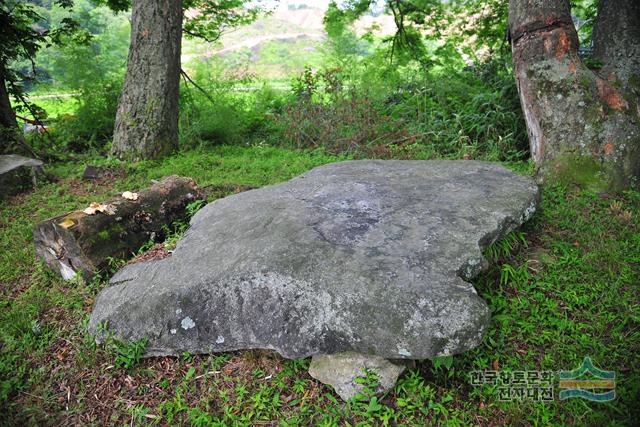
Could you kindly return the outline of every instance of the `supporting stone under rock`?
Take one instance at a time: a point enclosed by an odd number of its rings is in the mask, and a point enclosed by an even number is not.
[[[364,384],[356,379],[366,377],[369,372],[376,377],[376,386],[372,391],[376,393],[383,393],[393,388],[398,378],[406,367],[400,362],[395,363],[378,356],[369,356],[351,352],[330,355],[314,355],[309,368],[309,373],[312,377],[325,384],[331,385],[339,396],[346,401],[363,392]]]

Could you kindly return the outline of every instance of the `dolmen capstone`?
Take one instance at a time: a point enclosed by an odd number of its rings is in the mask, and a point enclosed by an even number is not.
[[[488,266],[482,250],[529,219],[536,210],[539,194],[535,182],[492,163],[473,161],[373,161],[347,161],[321,166],[287,182],[242,193],[214,201],[200,210],[192,219],[189,228],[170,258],[128,265],[118,272],[96,300],[88,328],[101,340],[107,330],[124,340],[147,339],[147,356],[218,352],[245,349],[273,349],[288,359],[350,352],[389,359],[423,359],[460,353],[478,346],[490,322],[490,310],[469,281]]]

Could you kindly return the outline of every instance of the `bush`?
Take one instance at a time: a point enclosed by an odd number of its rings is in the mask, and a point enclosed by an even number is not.
[[[197,106],[191,105],[185,105],[181,107],[180,133],[180,148],[192,148],[202,145],[225,144],[235,144],[241,141],[244,128],[239,111],[233,103],[223,102],[210,103],[206,100],[202,100]]]
[[[180,118],[180,147],[185,148],[226,144],[238,144],[260,137],[267,138],[273,126],[273,121],[267,118],[282,110],[285,103],[283,95],[249,76],[226,75],[222,68],[208,61],[195,66],[194,82],[199,86],[189,83],[182,86],[181,93]],[[254,91],[255,86],[263,86],[259,89]],[[251,90],[246,90],[249,84]]]
[[[400,92],[389,98],[387,102],[391,114],[401,118],[408,122],[412,132],[424,134],[421,143],[431,145],[440,156],[457,158],[464,157],[494,160],[525,160],[528,156],[528,142],[525,125],[513,77],[505,70],[501,70],[497,61],[473,67],[469,67],[463,70],[441,70],[424,74],[421,81],[410,80]]]
[[[390,66],[376,58],[372,60],[350,70],[330,69],[315,73],[308,69],[293,82],[292,100],[276,118],[283,140],[299,148],[324,148],[331,153],[349,153],[362,157],[425,158],[441,157],[450,158],[472,158],[492,160],[523,160],[529,155],[526,131],[513,78],[507,70],[500,67],[504,62],[495,61],[462,70],[440,68],[428,71],[410,65],[405,67]]]
[[[340,69],[329,69],[315,73],[308,68],[301,76],[295,79],[292,86],[294,98],[283,110],[277,119],[285,141],[299,148],[323,148],[331,154],[345,153],[369,157],[393,157],[393,146],[411,141],[415,138],[409,134],[403,122],[385,114],[380,105],[364,90],[350,85]]]
[[[85,151],[89,149],[96,149],[103,152],[107,143],[112,138],[119,95],[121,91],[122,83],[118,80],[112,79],[101,82],[97,82],[89,87],[83,88],[79,97],[79,106],[74,115],[64,115],[58,118],[53,124],[54,130],[53,135],[57,146],[77,152]]]

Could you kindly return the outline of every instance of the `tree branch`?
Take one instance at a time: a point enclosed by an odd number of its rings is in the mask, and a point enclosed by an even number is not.
[[[184,79],[188,81],[190,83],[201,92],[202,92],[209,101],[213,104],[215,104],[215,102],[213,98],[202,88],[190,78],[186,72],[182,69],[180,69],[180,72]]]
[[[214,38],[209,38],[201,34],[190,31],[183,28],[182,30],[183,34],[186,34],[192,37],[201,39],[209,43],[211,43],[215,42],[219,40],[222,34],[222,32],[218,33],[218,35]]]

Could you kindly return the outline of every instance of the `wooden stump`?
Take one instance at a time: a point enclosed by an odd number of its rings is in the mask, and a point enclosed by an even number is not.
[[[191,178],[178,177],[174,175],[166,178],[138,194],[127,194],[128,198],[121,196],[99,205],[92,204],[93,208],[71,212],[42,222],[34,228],[34,242],[37,255],[43,258],[47,264],[67,280],[79,273],[88,278],[106,266],[109,258],[128,258],[145,243],[152,239],[162,238],[166,229],[175,221],[187,219],[187,206],[197,200],[201,200],[202,196],[195,183]]]

